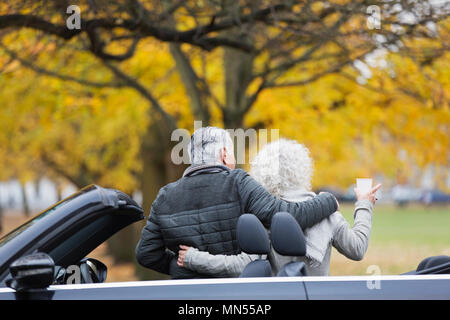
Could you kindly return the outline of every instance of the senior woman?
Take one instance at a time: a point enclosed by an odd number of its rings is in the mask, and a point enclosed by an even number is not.
[[[331,251],[332,246],[349,259],[356,260],[362,260],[368,248],[371,230],[373,206],[375,202],[375,193],[382,185],[377,185],[368,193],[362,194],[356,189],[357,202],[355,203],[353,228],[352,228],[340,212],[336,212],[312,227],[304,231],[306,242],[306,257],[288,257],[279,255],[273,249],[269,256],[269,260],[272,266],[272,270],[276,274],[283,265],[291,261],[300,261],[305,262],[307,274],[311,276],[325,276],[329,274]],[[263,147],[259,152],[252,163],[250,175],[267,189],[271,193],[284,200],[292,202],[299,202],[308,200],[316,196],[311,190],[311,181],[313,173],[313,162],[306,147],[292,140],[281,139]],[[178,265],[198,272],[216,277],[238,277],[247,264],[259,256],[243,253],[236,255],[214,255],[186,246],[180,246]]]

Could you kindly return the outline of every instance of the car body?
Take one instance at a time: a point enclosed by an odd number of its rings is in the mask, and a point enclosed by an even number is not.
[[[450,204],[450,194],[445,193],[439,190],[427,190],[422,193],[420,200],[423,204],[427,205],[436,204],[444,204],[442,205]]]
[[[287,277],[199,279],[179,280],[160,280],[110,283],[86,284],[52,285],[45,289],[26,292],[17,292],[10,288],[0,288],[0,299],[5,300],[29,299],[78,300],[407,300],[450,300],[450,275],[398,275],[394,276],[346,276],[324,277]]]
[[[49,254],[57,266],[67,266],[76,264],[89,253],[118,231],[137,221],[144,219],[143,210],[138,204],[125,194],[116,190],[102,188],[98,186],[92,185],[83,189],[71,196],[59,202],[0,239],[0,286],[4,286],[9,277],[9,266],[19,258],[37,252],[43,252]]]
[[[92,185],[87,187],[70,197],[58,203],[7,235],[0,240],[0,300],[43,299],[63,300],[118,299],[168,299],[187,300],[191,299],[250,300],[270,300],[283,299],[296,300],[319,299],[450,299],[450,274],[428,275],[364,276],[340,277],[306,277],[224,278],[178,280],[137,281],[110,283],[89,283],[48,285],[37,288],[13,289],[10,284],[14,277],[13,270],[18,261],[25,258],[35,256],[37,252],[51,258],[55,265],[64,268],[77,264],[93,250],[115,233],[133,223],[144,219],[143,211],[131,198],[117,190],[107,189]]]
[[[333,187],[326,186],[317,189],[316,192],[318,194],[321,192],[328,192],[333,194],[340,203],[352,203],[356,201],[356,196],[353,190],[353,186],[344,191],[342,191],[337,188]]]
[[[420,200],[422,196],[423,190],[421,189],[405,185],[395,185],[391,190],[391,195],[392,199],[396,204],[400,206],[404,206],[408,204],[409,203],[418,203]]]

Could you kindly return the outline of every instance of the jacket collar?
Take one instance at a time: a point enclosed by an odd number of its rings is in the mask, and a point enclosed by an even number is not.
[[[224,171],[231,171],[231,169],[223,165],[219,164],[202,164],[200,165],[192,165],[187,168],[183,173],[183,177],[189,176],[193,176],[198,174],[207,173],[214,173]]]

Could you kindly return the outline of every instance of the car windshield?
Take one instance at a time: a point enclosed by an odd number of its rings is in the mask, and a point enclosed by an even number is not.
[[[41,219],[50,214],[60,207],[65,205],[75,198],[79,196],[87,191],[93,189],[89,187],[83,189],[80,191],[57,203],[51,207],[45,210],[33,218],[23,224],[9,233],[4,236],[0,239],[0,247],[4,246],[7,243],[18,235],[26,230]]]

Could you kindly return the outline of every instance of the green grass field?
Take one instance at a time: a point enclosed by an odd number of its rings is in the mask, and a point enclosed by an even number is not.
[[[436,206],[432,207],[414,206],[400,207],[383,205],[375,206],[371,238],[369,248],[365,257],[362,261],[356,262],[347,259],[334,250],[332,258],[330,271],[332,275],[364,275],[369,265],[379,265],[382,274],[398,274],[415,269],[417,265],[423,258],[433,255],[450,255],[450,206]],[[352,226],[353,220],[353,206],[345,205],[340,210]]]

